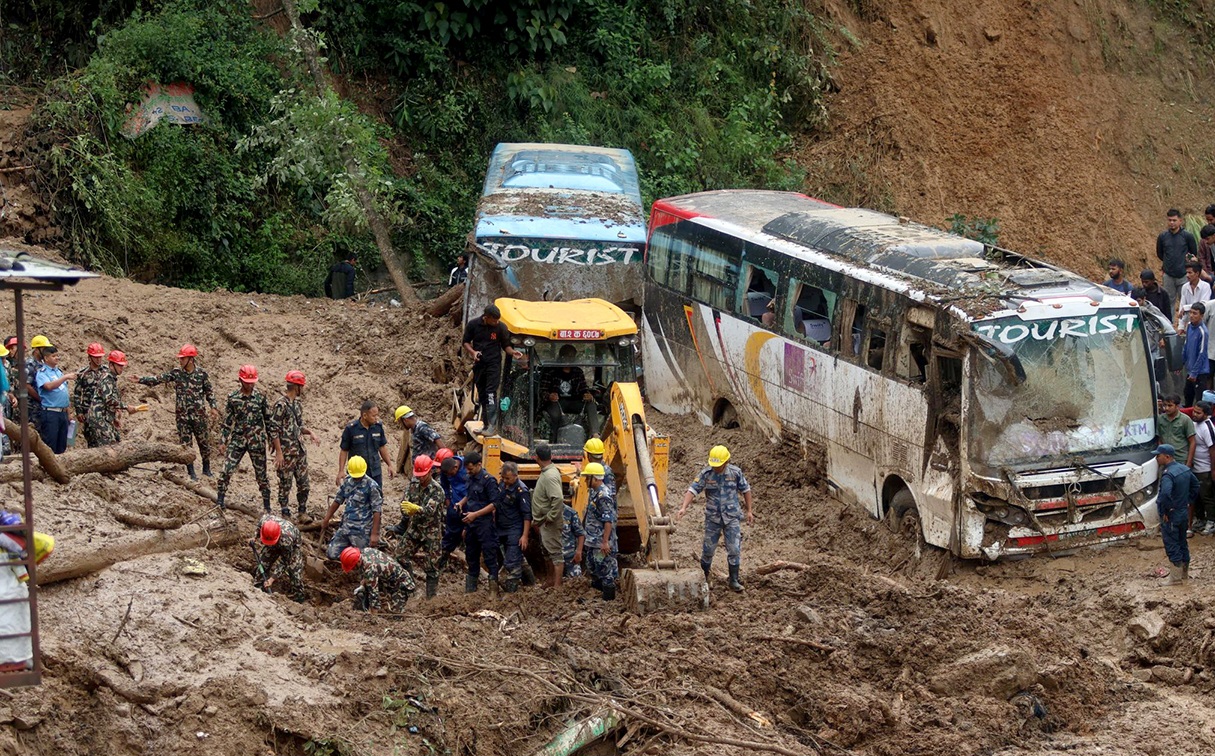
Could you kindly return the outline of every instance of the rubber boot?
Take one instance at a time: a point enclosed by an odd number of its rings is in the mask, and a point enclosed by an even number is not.
[[[266,514],[270,514],[271,510],[271,502],[270,504],[271,495],[269,491],[262,491],[263,509]]]
[[[202,462],[202,475],[209,477],[213,477],[210,467],[209,459],[204,459]]]
[[[486,405],[485,412],[485,423],[483,433],[486,437],[496,435],[496,422],[498,409],[495,401]]]
[[[287,519],[291,518],[291,509],[285,506],[281,508],[281,514],[282,518]]]
[[[216,501],[217,505],[221,511],[225,510],[225,492],[221,491],[217,495],[217,499]]]
[[[496,600],[499,596],[499,581],[495,578],[491,578],[488,583],[489,591],[489,597]]]
[[[425,581],[425,595],[426,599],[434,598],[437,594],[439,583],[439,577],[428,577]]]
[[[465,588],[465,593],[475,593],[478,589],[478,576],[474,575],[466,575]]]
[[[615,584],[603,586],[602,593],[602,597],[604,601],[611,601],[615,599],[616,593],[616,588]]]
[[[736,592],[742,592],[744,588],[739,579],[740,565],[729,565],[729,588]]]
[[[191,480],[196,481],[199,479],[196,473],[195,468],[193,463],[186,465],[186,470]]]
[[[512,578],[513,579],[508,579],[503,583],[502,588],[505,593],[516,593],[519,589],[520,581]]]
[[[704,574],[705,580],[707,583],[710,578],[711,563],[707,563],[701,560],[700,565]]]
[[[1166,584],[1170,586],[1179,585],[1184,579],[1184,568],[1176,565],[1170,565],[1168,569],[1168,576]]]

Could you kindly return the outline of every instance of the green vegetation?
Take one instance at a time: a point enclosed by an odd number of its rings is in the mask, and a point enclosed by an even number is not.
[[[968,218],[965,214],[956,213],[945,220],[949,225],[949,231],[954,234],[978,241],[987,246],[999,246],[999,224],[997,218],[985,218],[977,217]]]
[[[499,141],[555,141],[627,147],[638,157],[646,200],[714,187],[800,188],[803,174],[789,157],[793,134],[815,129],[825,118],[823,68],[832,60],[824,29],[801,0],[659,0],[501,0],[300,2],[305,22],[318,31],[330,68],[353,83],[370,79],[377,91],[390,93],[382,120],[372,120],[338,96],[311,97],[298,51],[251,19],[248,4],[231,0],[166,0],[144,4],[127,0],[135,8],[124,24],[103,35],[85,68],[54,80],[34,123],[47,150],[42,177],[73,258],[92,267],[177,285],[316,294],[328,266],[340,249],[358,248],[366,270],[378,262],[341,165],[337,143],[351,144],[381,208],[395,228],[394,243],[416,270],[434,261],[444,264],[463,248],[490,151]],[[207,122],[187,128],[163,124],[132,140],[120,133],[146,82],[191,83]],[[79,7],[79,2],[43,0],[48,10]],[[112,15],[126,8],[117,0],[104,9]]]

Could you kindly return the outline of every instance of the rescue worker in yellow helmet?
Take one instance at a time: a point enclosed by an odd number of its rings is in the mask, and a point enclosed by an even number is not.
[[[744,590],[739,578],[740,565],[742,513],[739,498],[740,493],[746,507],[745,520],[749,526],[754,520],[751,488],[740,468],[729,463],[730,452],[723,444],[710,449],[708,462],[686,492],[677,516],[681,519],[697,494],[705,492],[705,531],[702,549],[701,566],[708,581],[713,558],[719,541],[724,534],[729,572],[729,587],[736,592]]]
[[[604,459],[605,451],[605,446],[603,441],[596,437],[592,437],[585,442],[583,449],[586,456],[587,463],[597,463],[603,466],[604,470],[604,484],[611,488],[614,496],[616,489],[616,484],[613,470],[607,464]]]
[[[331,504],[322,521],[321,540],[338,506],[345,506],[340,526],[327,546],[327,558],[337,561],[347,547],[378,547],[383,500],[380,486],[368,473],[367,462],[363,457],[356,455],[349,458],[346,464],[347,475],[338,489]]]

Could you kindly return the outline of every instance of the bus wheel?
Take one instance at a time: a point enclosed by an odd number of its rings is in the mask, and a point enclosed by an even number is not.
[[[737,411],[729,401],[725,399],[720,399],[717,404],[714,414],[714,425],[724,429],[735,429],[740,427]]]
[[[906,541],[914,546],[916,559],[921,556],[925,543],[919,514],[910,491],[904,488],[897,492],[890,502],[889,511],[890,522],[896,532],[902,535]]]

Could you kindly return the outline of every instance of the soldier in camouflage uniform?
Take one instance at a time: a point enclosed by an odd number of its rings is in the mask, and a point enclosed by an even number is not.
[[[709,465],[703,469],[686,492],[677,517],[681,518],[696,496],[703,491],[706,497],[705,514],[705,532],[702,549],[701,565],[707,581],[719,539],[724,535],[729,573],[729,587],[736,592],[744,590],[739,578],[740,566],[742,513],[739,500],[740,493],[746,505],[746,520],[749,525],[753,522],[752,497],[750,486],[740,468],[727,462],[731,455],[725,446],[720,445],[712,448],[709,455]]]
[[[401,505],[402,519],[394,531],[399,535],[395,557],[408,570],[413,559],[420,554],[425,577],[426,595],[428,599],[436,596],[441,570],[439,563],[442,554],[442,541],[446,502],[444,490],[434,475],[434,463],[428,455],[415,456],[413,476]]]
[[[278,499],[282,516],[290,517],[289,498],[293,480],[296,485],[296,492],[300,521],[304,520],[307,515],[307,502],[310,489],[306,449],[303,444],[302,436],[307,435],[314,444],[320,443],[314,433],[303,425],[302,395],[306,382],[304,372],[293,370],[287,373],[285,395],[276,400],[272,413],[281,452],[276,455],[275,465],[278,478]]]
[[[114,350],[108,355],[109,368],[104,371],[93,393],[91,402],[86,412],[85,427],[92,428],[93,437],[89,439],[89,446],[102,446],[116,443],[120,440],[121,424],[117,414],[122,411],[132,412],[123,401],[118,385],[118,378],[128,364],[122,351]]]
[[[512,462],[503,463],[501,486],[501,497],[495,508],[495,522],[505,579],[503,586],[505,592],[512,593],[517,591],[524,574],[524,556],[532,523],[530,489],[518,478],[518,464]]]
[[[329,508],[322,521],[321,529],[322,537],[338,507],[344,506],[341,525],[327,546],[327,557],[335,561],[347,547],[378,546],[383,502],[381,490],[378,483],[367,473],[367,463],[361,456],[355,455],[346,462],[347,476],[339,487]]]
[[[394,415],[396,422],[405,429],[411,431],[410,452],[413,458],[424,455],[432,459],[436,456],[441,438],[440,434],[418,416],[410,407],[402,405],[395,410]]]
[[[264,511],[269,514],[271,493],[266,466],[266,454],[267,440],[271,441],[277,459],[281,453],[281,449],[274,422],[264,395],[254,389],[258,378],[257,369],[252,365],[243,365],[239,371],[240,390],[230,393],[227,399],[225,419],[222,428],[220,453],[225,456],[225,465],[218,479],[217,492],[217,504],[223,509],[228,482],[245,454],[249,456],[262,497]]]
[[[588,567],[592,588],[601,589],[604,600],[611,600],[615,598],[618,573],[617,510],[614,491],[604,484],[604,467],[598,463],[588,463],[581,473],[589,488],[585,522],[585,546],[589,550]]]
[[[177,354],[180,366],[158,376],[133,377],[132,379],[143,385],[154,386],[163,383],[172,383],[175,391],[176,403],[176,426],[180,444],[189,446],[193,440],[197,442],[204,476],[211,476],[210,462],[211,454],[207,424],[208,404],[211,418],[218,418],[218,410],[212,386],[207,373],[196,365],[198,350],[191,344],[184,344]],[[191,479],[198,479],[192,464],[186,467]]]
[[[90,423],[88,416],[98,384],[107,370],[104,365],[106,353],[104,347],[99,343],[90,343],[87,348],[88,365],[78,371],[72,394],[72,413],[89,447],[102,445],[99,441],[97,428]]]
[[[564,561],[563,572],[565,578],[573,578],[582,576],[583,547],[584,548],[586,532],[576,511],[566,503],[564,507],[564,520],[562,532],[562,545]]]
[[[269,593],[275,583],[285,579],[287,585],[287,592],[296,602],[303,602],[306,598],[303,580],[305,563],[300,530],[286,518],[281,519],[266,513],[259,522],[257,534],[262,545],[254,578],[254,586]]]
[[[401,613],[416,585],[411,575],[393,558],[376,548],[365,548],[347,547],[340,556],[343,570],[348,572],[358,568],[360,575],[360,585],[356,590],[356,601],[361,596],[363,606],[370,611],[387,610],[393,613]]]

